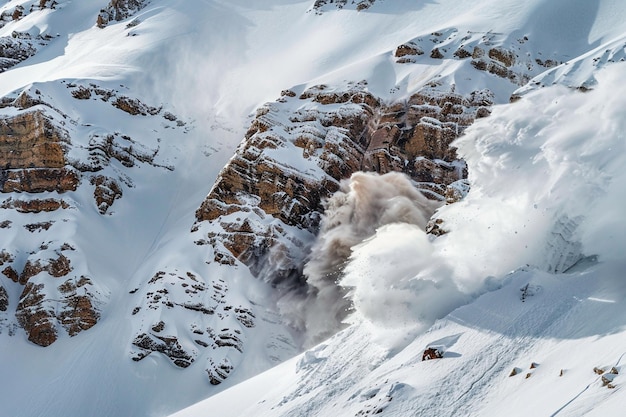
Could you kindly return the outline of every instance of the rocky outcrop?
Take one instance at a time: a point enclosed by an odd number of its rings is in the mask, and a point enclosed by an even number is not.
[[[159,138],[154,140],[155,148],[151,148],[119,131],[108,133],[106,127],[93,129],[94,133],[87,137],[76,135],[80,123],[49,102],[65,104],[74,100],[91,100],[85,106],[116,108],[121,117],[158,118],[160,127],[186,129],[185,123],[173,114],[148,105],[117,90],[102,88],[93,83],[77,84],[60,81],[67,89],[53,88],[47,91],[38,84],[0,99],[0,192],[8,195],[0,201],[1,211],[10,210],[30,215],[29,221],[17,221],[23,233],[34,233],[34,238],[43,242],[39,248],[23,248],[24,244],[18,244],[16,253],[2,252],[0,273],[23,288],[20,298],[16,297],[15,320],[3,320],[13,326],[15,322],[24,329],[30,341],[41,346],[48,346],[65,334],[73,336],[94,326],[99,319],[101,307],[107,300],[108,292],[91,277],[83,255],[72,246],[56,239],[64,224],[71,220],[76,205],[76,196],[90,195],[80,191],[80,187],[92,187],[95,204],[101,214],[113,214],[111,207],[126,191],[134,186],[131,175],[124,171],[142,164],[171,171],[172,167],[157,163]],[[16,223],[12,220],[0,220],[0,228],[11,228]],[[62,100],[52,100],[59,91],[68,93]],[[190,302],[180,308],[198,309],[198,305]],[[39,193],[47,193],[42,197],[36,198]]]
[[[32,56],[36,54],[37,49],[28,42],[22,40],[4,37],[0,39],[0,73],[5,71]]]
[[[15,313],[18,324],[27,332],[28,340],[40,346],[48,346],[58,339],[60,330],[64,329],[69,336],[74,336],[80,332],[89,329],[95,325],[100,316],[98,305],[101,301],[99,292],[89,277],[83,276],[79,277],[69,277],[59,286],[52,281],[40,279],[26,282]],[[64,277],[70,272],[65,273],[64,269],[50,264],[53,271],[57,273],[57,278]]]
[[[111,0],[107,6],[99,12],[96,23],[99,28],[103,28],[113,21],[121,21],[126,19],[145,7],[150,2],[147,0]]]
[[[0,73],[8,70],[12,67],[35,55],[39,49],[47,45],[53,37],[47,34],[31,35],[30,31],[14,31],[8,36],[0,37]],[[39,10],[32,5],[29,9],[25,9],[22,5],[16,5],[13,10],[5,10],[0,15],[0,29],[8,22],[22,19],[34,11]]]
[[[173,364],[179,367],[184,368],[188,367],[194,360],[194,356],[182,348],[176,337],[169,337],[143,333],[137,336],[136,336],[132,343],[133,345],[141,350],[137,355],[133,357],[133,360],[138,361],[144,358],[153,352],[160,352],[172,360]]]
[[[0,171],[0,175],[4,177],[0,179],[0,192],[6,193],[17,192],[35,193],[48,192],[55,192],[59,193],[76,190],[80,182],[80,176],[78,172],[70,167],[58,169],[54,168],[31,169]]]
[[[89,329],[95,325],[100,316],[100,311],[94,303],[93,284],[89,278],[83,276],[77,279],[71,278],[51,290],[61,297],[60,302],[52,295],[46,284],[29,282],[25,286],[17,306],[16,317],[20,326],[25,330],[28,336],[28,340],[40,346],[48,346],[57,340],[60,328],[64,329],[69,336],[74,336],[80,332]]]
[[[351,8],[359,11],[363,11],[368,9],[374,4],[376,0],[362,0],[358,1],[338,0],[316,0],[313,5],[309,11],[313,11],[317,14],[321,14],[326,11],[333,7],[337,9]]]
[[[97,175],[90,179],[91,184],[94,185],[94,198],[100,214],[106,214],[110,207],[113,205],[114,201],[122,197],[122,190],[118,182],[111,178],[101,175]]]
[[[70,167],[66,166],[65,152],[69,142],[68,134],[52,124],[50,120],[39,110],[23,112],[11,117],[0,118],[0,192],[25,192],[34,193],[46,191],[62,192],[75,190],[79,182],[79,174]]]
[[[299,94],[283,94],[277,102],[266,105],[259,110],[236,154],[222,171],[213,188],[196,213],[195,232],[204,224],[211,223],[220,227],[210,229],[197,243],[211,245],[214,261],[232,265],[236,259],[249,266],[252,272],[275,285],[301,285],[301,268],[309,239],[316,234],[323,208],[323,201],[339,189],[339,181],[358,171],[371,171],[383,174],[392,171],[404,172],[416,181],[421,189],[432,198],[445,200],[448,186],[467,176],[464,163],[457,160],[455,152],[449,145],[481,114],[488,114],[493,98],[489,91],[476,91],[467,96],[429,88],[423,89],[404,102],[387,105],[367,91],[367,83],[351,83],[342,90],[324,85],[312,87]]]
[[[215,363],[215,361],[211,360],[210,365],[206,370],[209,379],[210,385],[219,385],[227,378],[234,368],[228,359],[224,358],[219,363]]]
[[[57,249],[51,249],[52,242],[41,246],[39,252],[32,252],[19,274],[16,270],[15,257],[3,250],[0,265],[9,264],[2,272],[8,278],[24,287],[18,301],[15,314],[18,324],[25,330],[30,341],[41,346],[47,346],[55,342],[63,329],[71,337],[94,326],[100,316],[100,308],[106,297],[105,292],[86,275],[81,275],[72,266],[71,257],[77,255],[70,244],[55,245]]]
[[[438,348],[432,347],[428,347],[430,348],[425,349],[422,356],[422,361],[424,361],[443,358],[443,352]]]
[[[29,213],[52,212],[61,209],[67,209],[71,206],[66,201],[50,198],[43,199],[21,200],[10,198],[0,203],[0,208],[5,209],[13,209],[21,213]]]
[[[141,319],[141,326],[136,329],[130,353],[132,360],[139,361],[154,353],[162,354],[176,366],[183,368],[187,367],[202,357],[207,357],[206,372],[212,385],[224,380],[239,361],[245,345],[244,330],[255,326],[256,316],[248,307],[236,304],[229,304],[227,295],[229,288],[225,281],[221,279],[208,280],[194,273],[174,270],[169,272],[159,270],[142,286],[131,291],[136,301],[131,314]],[[187,325],[180,327],[181,316]],[[210,356],[203,355],[204,352],[211,352]],[[188,343],[182,341],[194,341]]]
[[[16,316],[18,323],[26,331],[29,341],[43,347],[49,346],[57,340],[58,336],[57,329],[54,323],[54,316],[53,312],[43,307],[46,297],[44,291],[44,284],[40,284],[28,283],[25,287],[17,307]]]
[[[64,276],[68,274],[72,271],[71,262],[63,253],[59,253],[57,257],[49,259],[43,262],[38,258],[33,261],[28,259],[17,282],[24,285],[33,277],[44,271],[56,278]]]
[[[114,160],[129,168],[142,163],[171,170],[171,166],[160,165],[155,160],[159,150],[149,148],[121,133],[103,134],[92,134],[87,146],[81,148],[84,158],[68,158],[68,154],[77,147],[70,139],[70,135],[53,116],[58,113],[66,120],[68,116],[44,101],[38,91],[25,90],[13,99],[3,99],[2,107],[11,107],[18,110],[14,115],[0,117],[0,193],[32,193],[51,192],[62,193],[76,190],[85,176],[94,188],[93,195],[99,211],[103,214],[108,213],[111,205],[123,195],[123,186],[132,187],[132,182],[128,176],[119,174],[116,178],[109,175],[94,174],[108,168]],[[132,115],[153,116],[160,114],[161,109],[149,106],[136,99],[121,95],[117,91],[101,88],[94,84],[84,85],[66,84],[75,99],[98,99]],[[59,198],[40,199],[7,199],[2,204],[3,208],[11,208],[23,212],[48,212],[70,207],[68,203]],[[168,117],[173,118],[179,127],[184,127],[184,123],[168,112]]]
[[[396,62],[403,64],[419,63],[432,64],[426,61],[428,58],[440,60],[467,60],[474,69],[499,77],[507,79],[516,86],[522,86],[535,76],[542,73],[545,69],[559,64],[564,57],[560,57],[553,54],[548,57],[537,51],[539,47],[533,44],[533,40],[526,37],[515,39],[506,38],[503,34],[491,32],[468,32],[464,34],[459,33],[456,28],[448,28],[414,38],[397,47],[395,51]]]
[[[65,329],[69,336],[74,336],[80,332],[91,328],[96,324],[100,316],[100,311],[94,303],[94,299],[89,292],[89,288],[93,286],[93,282],[87,276],[82,276],[77,280],[73,279],[69,279],[59,286],[58,289],[63,297],[63,303],[62,308],[58,315],[58,320]]]
[[[408,43],[398,46],[394,54],[395,57],[399,59],[396,60],[397,63],[410,63],[415,62],[415,57],[424,54],[423,50],[413,42],[408,42]]]
[[[9,304],[9,299],[8,294],[6,290],[3,286],[0,285],[0,311],[4,312],[8,310],[7,309]]]

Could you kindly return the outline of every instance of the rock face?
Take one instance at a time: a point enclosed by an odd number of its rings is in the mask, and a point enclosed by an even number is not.
[[[9,118],[0,119],[0,163],[3,174],[0,178],[0,189],[4,192],[32,192],[53,191],[62,192],[76,189],[79,175],[66,167],[65,152],[64,148],[69,140],[67,134],[54,126],[39,110],[25,112]]]
[[[143,8],[148,4],[148,0],[111,0],[106,8],[102,9],[98,15],[96,25],[101,28],[103,28],[107,26],[110,21],[121,21],[126,19],[134,14]]]
[[[158,147],[151,148],[118,131],[108,133],[106,129],[95,129],[86,139],[77,129],[81,124],[50,103],[86,100],[82,105],[106,106],[139,118],[158,118],[159,122],[169,126],[184,129],[184,123],[168,112],[169,119],[163,119],[162,109],[146,105],[139,100],[93,84],[78,85],[61,81],[53,94],[67,94],[61,101],[33,86],[0,101],[0,193],[7,197],[0,199],[0,216],[9,211],[24,214],[24,221],[0,219],[0,228],[9,229],[20,226],[43,242],[35,247],[28,247],[23,243],[16,245],[9,240],[0,242],[0,271],[3,277],[18,285],[13,308],[9,305],[7,289],[1,285],[0,304],[6,308],[6,319],[0,319],[0,329],[17,325],[23,328],[31,342],[41,346],[48,346],[64,335],[73,336],[95,326],[108,299],[108,290],[90,274],[85,254],[59,236],[66,234],[63,224],[70,222],[76,209],[76,197],[93,195],[94,204],[100,214],[113,215],[112,207],[133,184],[132,177],[124,171],[140,165],[169,170],[173,168],[157,163]]]
[[[438,348],[430,347],[426,349],[423,351],[422,361],[437,359],[439,359],[443,357],[443,352]]]
[[[18,39],[8,38],[0,38],[0,72],[3,72],[15,65],[34,55],[38,51],[29,43]]]
[[[349,83],[345,88],[331,88],[322,84],[298,93],[286,90],[280,99],[261,108],[232,160],[222,171],[210,193],[196,213],[195,231],[206,230],[197,243],[211,246],[214,261],[233,265],[236,259],[244,263],[258,276],[276,286],[294,287],[302,284],[302,264],[309,244],[318,229],[324,200],[338,190],[340,181],[357,171],[369,171],[383,174],[392,171],[403,172],[411,177],[430,198],[444,200],[448,186],[466,176],[464,163],[458,160],[449,145],[477,116],[488,114],[493,96],[487,91],[477,91],[465,96],[428,87],[413,95],[407,101],[387,105],[367,91],[367,83]],[[218,224],[204,229],[203,224]]]
[[[515,39],[506,39],[504,35],[491,32],[468,32],[462,35],[456,28],[448,28],[412,39],[397,47],[395,51],[396,62],[403,64],[419,63],[428,58],[439,60],[468,60],[470,65],[475,69],[497,77],[508,79],[512,83],[519,86],[527,84],[530,79],[544,71],[546,67],[557,66],[565,57],[535,52],[538,46],[533,44],[533,40],[526,37]],[[552,56],[546,59],[546,55]]]
[[[227,303],[229,288],[223,279],[208,279],[189,271],[173,271],[159,271],[143,286],[132,291],[135,302],[131,315],[141,319],[142,325],[137,329],[132,343],[131,356],[133,360],[139,361],[154,353],[161,353],[170,360],[173,365],[182,368],[187,367],[202,357],[206,358],[205,370],[211,384],[216,385],[222,382],[240,361],[244,350],[245,337],[244,330],[256,326],[256,317],[250,309],[245,306]],[[185,326],[180,326],[176,322],[180,321],[180,316],[184,318]],[[208,356],[202,352],[212,352]]]
[[[41,34],[34,36],[28,31],[14,31],[8,36],[0,37],[0,73],[8,70],[12,67],[29,58],[35,55],[41,48],[46,46],[53,37],[46,34]],[[40,6],[36,7],[33,3],[28,9],[21,5],[17,5],[12,9],[4,9],[0,15],[0,29],[9,22],[22,19],[32,13],[36,13],[46,7],[46,2],[40,0]],[[54,1],[49,5],[54,8],[58,2]]]
[[[26,201],[22,200],[14,199],[11,197],[5,200],[0,204],[0,208],[5,209],[13,209],[21,213],[31,213],[50,212],[62,209],[66,209],[70,207],[69,203],[65,202],[66,201],[51,198],[39,199],[34,199]]]
[[[8,306],[9,304],[9,300],[7,292],[5,288],[1,286],[0,287],[0,311],[4,312],[7,311]]]
[[[116,132],[109,134],[92,134],[87,146],[81,147],[82,157],[68,158],[68,154],[76,149],[70,138],[70,133],[55,119],[54,114],[61,112],[42,99],[40,93],[26,90],[13,99],[3,99],[1,107],[13,109],[17,114],[9,116],[0,116],[0,193],[39,193],[46,192],[63,193],[76,190],[86,175],[93,188],[94,200],[101,214],[105,214],[117,199],[121,198],[123,186],[132,187],[132,182],[125,174],[114,177],[97,173],[104,171],[114,162],[118,162],[128,169],[142,163],[171,170],[170,166],[159,165],[155,160],[159,149],[149,149],[126,135]],[[93,84],[87,86],[68,84],[69,94],[79,100],[93,98],[109,104],[129,114],[149,117],[159,115],[163,109],[146,105],[139,100],[122,95],[113,90],[105,89]],[[2,206],[24,212],[54,211],[60,208],[68,208],[70,204],[54,197],[37,200],[5,200]],[[178,121],[178,127],[184,126],[184,122]],[[68,117],[61,113],[63,119]]]
[[[46,249],[30,257],[16,281],[24,286],[15,314],[18,324],[25,330],[30,341],[41,346],[48,346],[56,341],[59,335],[59,331],[63,329],[71,337],[95,325],[100,316],[101,306],[106,302],[107,292],[97,285],[88,277],[84,275],[78,275],[71,265],[70,256],[77,256],[68,254],[73,251],[66,245],[65,250],[61,249],[54,251]],[[57,255],[44,262],[40,260],[51,254]]]

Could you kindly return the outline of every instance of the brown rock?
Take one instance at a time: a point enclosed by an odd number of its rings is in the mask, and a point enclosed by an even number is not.
[[[434,59],[443,59],[444,57],[444,56],[440,50],[438,49],[440,48],[434,47],[431,52],[430,57]]]
[[[0,285],[0,311],[7,311],[7,310],[9,303],[9,299],[8,294],[6,290],[3,286]]]
[[[82,276],[78,280],[72,278],[65,281],[56,288],[61,297],[46,298],[45,294],[51,291],[45,291],[45,282],[34,283],[30,281],[26,283],[16,310],[16,317],[20,326],[24,328],[30,341],[41,346],[48,346],[57,340],[59,326],[65,329],[71,337],[94,326],[99,318],[100,314],[94,303],[96,299],[91,290],[93,283],[89,278]]]
[[[407,102],[384,105],[367,91],[365,83],[352,84],[344,91],[334,90],[323,84],[306,89],[298,98],[322,104],[313,109],[297,111],[289,114],[287,125],[278,124],[277,120],[285,120],[280,102],[268,104],[259,109],[243,142],[230,162],[222,171],[211,191],[196,213],[196,223],[192,230],[197,231],[203,221],[219,221],[224,231],[210,234],[197,243],[212,245],[212,259],[219,263],[234,264],[236,259],[246,264],[255,275],[267,273],[272,284],[300,279],[303,259],[293,253],[306,243],[289,235],[273,224],[286,224],[309,232],[311,236],[316,234],[323,209],[322,201],[338,190],[340,180],[347,178],[356,171],[403,172],[422,183],[421,187],[434,197],[443,200],[447,190],[446,186],[466,176],[468,172],[456,160],[456,154],[449,146],[474,120],[480,108],[486,111],[492,102],[492,94],[479,90],[467,96],[427,88],[412,96]],[[303,161],[312,162],[324,172],[320,178],[312,178],[303,172],[271,157],[273,151],[294,145],[302,151]],[[291,238],[294,249],[283,247],[280,242]],[[280,223],[269,221],[268,216],[277,219]],[[229,216],[229,222],[222,221],[225,216]]]
[[[493,48],[489,50],[488,55],[491,59],[495,60],[501,63],[506,67],[510,67],[514,65],[515,61],[515,54],[511,51],[501,48]]]
[[[43,222],[28,224],[24,225],[24,228],[28,230],[29,232],[34,233],[35,231],[48,230],[54,223],[54,221],[46,221],[48,222]]]
[[[165,324],[163,321],[159,321],[159,323],[158,323],[151,327],[154,332],[160,332],[165,328]]]
[[[46,267],[42,265],[39,260],[33,261],[29,259],[27,261],[21,274],[20,273],[19,282],[20,284],[25,285],[32,277],[37,275],[46,269]]]
[[[79,174],[74,170],[70,168],[64,168],[60,169],[30,169],[5,171],[5,177],[0,179],[0,191],[5,193],[14,192],[26,192],[30,193],[51,192],[56,192],[75,191],[79,184],[80,180]]]
[[[437,359],[443,358],[443,352],[437,348],[432,347],[428,347],[423,353],[422,357],[422,361]]]
[[[50,260],[48,265],[46,269],[50,275],[57,278],[64,276],[68,274],[73,270],[70,264],[70,260],[61,253],[56,260],[52,259]]]
[[[360,1],[357,5],[357,11],[362,11],[367,9],[371,7],[373,4],[375,0],[362,0],[364,1]]]
[[[14,282],[18,283],[19,279],[19,275],[11,266],[7,266],[7,267],[3,269],[2,273],[8,278]]]
[[[111,0],[105,9],[101,10],[97,18],[96,25],[100,28],[106,27],[110,21],[121,21],[126,19],[146,6],[147,2],[146,0]]]
[[[117,181],[111,178],[100,175],[91,178],[90,180],[91,184],[95,186],[94,191],[94,198],[100,214],[106,214],[109,208],[113,205],[114,201],[122,197],[122,190]]]
[[[23,13],[24,10],[22,6],[16,6],[13,12],[12,17],[13,20],[18,20],[22,17]]]
[[[25,201],[23,200],[15,200],[10,198],[1,203],[0,207],[4,209],[14,209],[19,212],[24,213],[28,213],[51,212],[60,209],[65,209],[69,208],[69,204],[64,201],[50,198],[46,199],[37,199]]]
[[[85,295],[78,295],[75,292],[63,301],[64,305],[64,309],[59,313],[58,318],[60,323],[66,330],[70,336],[74,336],[80,332],[89,329],[95,325],[99,318],[99,312],[95,309],[89,296]]]
[[[398,46],[395,52],[395,57],[399,58],[402,57],[409,55],[410,56],[419,55],[423,55],[424,51],[416,45],[413,43],[409,43]]]
[[[443,219],[437,218],[435,219],[430,219],[426,227],[426,233],[436,236],[441,236],[449,232],[442,227],[443,223]]]
[[[53,323],[53,314],[42,307],[42,302],[45,296],[40,292],[44,288],[44,284],[34,284],[30,282],[26,284],[21,296],[16,312],[16,317],[19,325],[25,330],[28,335],[28,340],[40,346],[46,347],[53,343],[57,340],[57,331]]]
[[[0,120],[0,167],[7,170],[37,168],[63,168],[66,163],[62,144],[68,141],[67,134],[54,127],[41,111],[32,111],[5,118]]]
[[[54,191],[58,192],[73,191],[77,188],[79,181],[78,173],[71,168],[66,166],[65,153],[65,148],[69,142],[67,133],[54,126],[41,110],[36,110],[0,119],[0,180],[0,192],[26,192],[35,193],[47,191]],[[19,101],[29,101],[28,94],[21,94],[12,105],[19,107],[30,105]]]
[[[473,54],[462,47],[461,47],[456,51],[454,52],[454,56],[461,59],[472,57]]]
[[[161,109],[148,106],[142,103],[141,101],[127,97],[121,96],[116,99],[113,105],[123,111],[132,115],[140,115],[145,116],[149,114],[154,115],[159,113]]]
[[[84,100],[91,98],[91,90],[82,86],[80,86],[75,90],[71,92],[72,96],[77,99]]]

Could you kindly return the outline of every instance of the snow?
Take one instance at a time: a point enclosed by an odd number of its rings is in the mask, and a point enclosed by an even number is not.
[[[13,30],[54,36],[37,54],[0,75],[0,97],[37,90],[61,112],[46,110],[57,121],[68,115],[67,129],[77,141],[69,157],[82,158],[90,137],[114,132],[132,137],[144,151],[159,149],[156,167],[140,164],[127,171],[114,160],[105,172],[129,177],[122,197],[107,216],[99,216],[88,186],[62,196],[72,208],[54,214],[53,239],[77,246],[85,257],[71,258],[75,268],[97,278],[104,305],[98,326],[71,338],[65,335],[45,350],[28,342],[20,328],[0,334],[0,366],[8,378],[2,385],[2,415],[166,415],[212,395],[175,416],[344,416],[381,411],[384,416],[426,415],[437,409],[437,416],[501,415],[602,416],[622,414],[621,375],[610,377],[618,388],[603,387],[594,367],[623,369],[625,288],[623,279],[626,224],[623,220],[625,177],[625,89],[623,0],[604,0],[600,2],[484,0],[478,2],[379,0],[365,12],[327,8],[321,16],[308,11],[313,1],[202,1],[154,0],[134,17],[142,23],[127,29],[128,20],[97,29],[95,19],[104,2],[69,0],[0,27],[0,36],[9,36]],[[373,236],[354,247],[342,285],[348,290],[353,306],[347,328],[325,342],[249,380],[297,351],[272,304],[271,288],[255,280],[241,265],[234,268],[205,264],[207,248],[195,245],[189,232],[197,209],[244,134],[253,111],[288,87],[299,93],[316,84],[342,85],[367,79],[367,89],[387,100],[402,100],[435,78],[462,94],[489,87],[500,104],[487,119],[477,122],[456,145],[469,166],[471,188],[464,201],[441,208],[436,215],[449,232],[440,238],[429,237],[418,227],[396,222],[382,225]],[[220,277],[230,284],[229,303],[255,306],[259,325],[242,336],[246,341],[245,356],[225,355],[242,364],[219,388],[210,387],[203,372],[209,353],[183,371],[156,353],[137,363],[129,358],[132,336],[158,319],[159,312],[129,318],[138,298],[128,292],[139,287],[159,270],[195,273],[207,282]],[[477,44],[485,38],[494,46],[517,46],[519,53],[564,62],[552,69],[534,65],[529,85],[517,86],[504,79],[482,77],[466,62],[450,57],[461,43]],[[97,98],[80,102],[72,98],[66,84],[88,85],[92,82],[177,115],[184,128],[160,116],[134,118]],[[23,225],[37,220],[38,216],[11,213],[12,228],[0,230],[3,248],[18,254],[20,266],[48,235],[24,232]],[[434,39],[450,50],[442,61],[423,56],[414,64],[396,64],[393,54],[397,46],[411,40],[434,46]],[[423,349],[435,345],[443,347],[444,359],[421,362]],[[14,310],[22,287],[3,278]],[[172,319],[182,329],[200,320],[178,313]],[[10,0],[0,7],[3,11],[38,2]],[[292,154],[281,148],[274,157],[292,159]],[[523,99],[504,105],[515,90]],[[180,330],[181,344],[194,345]],[[592,88],[585,94],[568,87]],[[513,367],[522,372],[509,378]]]
[[[374,237],[355,247],[342,284],[350,288],[354,309],[350,327],[307,353],[295,364],[291,361],[174,415],[178,417],[201,415],[208,410],[226,416],[296,416],[349,415],[378,412],[390,416],[422,415],[436,408],[438,416],[547,415],[555,416],[620,415],[623,399],[619,386],[619,374],[605,378],[618,384],[616,389],[605,386],[592,368],[622,368],[625,288],[621,272],[624,267],[624,221],[619,213],[624,204],[624,82],[624,64],[619,63],[593,72],[598,84],[587,94],[558,85],[530,93],[517,102],[495,107],[490,117],[474,124],[456,144],[469,167],[471,189],[463,201],[441,208],[437,214],[448,234],[430,240],[418,229],[400,224],[381,227]],[[421,352],[430,345],[444,345],[444,359],[421,362]],[[373,358],[360,352],[364,345],[389,352],[373,367],[369,365]],[[289,387],[277,393],[263,388],[269,380],[289,381]],[[237,398],[237,411],[230,410],[232,398]],[[326,369],[337,371],[329,383]],[[355,352],[346,363],[346,352]],[[349,377],[359,369],[359,378]],[[516,368],[519,375],[508,376]]]

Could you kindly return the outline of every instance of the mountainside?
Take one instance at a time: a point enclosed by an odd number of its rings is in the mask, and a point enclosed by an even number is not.
[[[624,223],[619,209],[624,201],[624,61],[626,53],[626,7],[618,1],[482,1],[469,3],[397,0],[337,1],[186,1],[174,0],[50,1],[10,0],[0,6],[0,359],[10,378],[2,387],[4,415],[167,415],[208,397],[179,415],[287,416],[362,415],[499,415],[619,415],[623,299]]]

